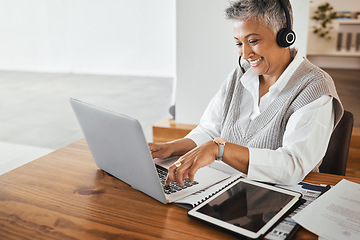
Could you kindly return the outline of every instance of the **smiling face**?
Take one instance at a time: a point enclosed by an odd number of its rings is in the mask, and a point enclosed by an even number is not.
[[[277,80],[289,64],[291,60],[289,49],[280,47],[276,42],[276,36],[274,32],[257,21],[255,20],[249,20],[245,21],[234,21],[234,38],[238,47],[238,51],[242,58],[246,60],[251,66],[254,72],[259,76],[263,76],[265,80],[270,80],[274,82]]]

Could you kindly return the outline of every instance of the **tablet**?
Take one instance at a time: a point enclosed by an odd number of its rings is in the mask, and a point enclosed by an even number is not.
[[[274,225],[277,222],[301,199],[301,193],[296,192],[249,180],[241,178],[220,191],[215,195],[197,206],[188,212],[188,216],[195,219],[203,221],[229,231],[234,234],[244,236],[251,239],[258,239],[263,237]]]

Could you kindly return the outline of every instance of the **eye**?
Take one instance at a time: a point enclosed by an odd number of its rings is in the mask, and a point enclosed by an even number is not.
[[[256,45],[257,44],[259,40],[257,39],[253,40],[249,40],[249,44],[254,45]]]
[[[241,42],[237,42],[236,45],[236,46],[241,47],[242,45],[242,43]]]

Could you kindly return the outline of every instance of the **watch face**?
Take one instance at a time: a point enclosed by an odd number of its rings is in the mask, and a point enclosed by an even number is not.
[[[223,145],[225,145],[226,142],[223,138],[217,137],[213,140],[217,143]]]

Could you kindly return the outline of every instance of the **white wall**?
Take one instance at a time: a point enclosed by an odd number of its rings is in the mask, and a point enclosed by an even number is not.
[[[198,123],[207,105],[231,70],[237,66],[237,62],[238,56],[233,37],[232,23],[224,18],[224,10],[229,4],[228,0],[176,0],[177,25],[176,30],[176,95],[176,122],[194,124]],[[290,0],[293,5],[294,17],[294,30],[298,36],[295,45],[299,50],[302,55],[306,56],[306,51],[309,11],[309,0]]]
[[[310,4],[309,0],[290,0],[293,10],[293,18],[294,20],[293,27],[297,37],[295,42],[294,45],[302,56],[306,56],[307,54],[308,37],[309,15],[309,10]]]
[[[176,103],[176,121],[182,123],[198,123],[203,112],[209,102],[218,89],[221,83],[229,72],[237,66],[237,52],[233,38],[232,22],[224,19],[224,9],[229,5],[228,0],[177,0],[176,3]]]
[[[0,0],[0,70],[90,73],[101,74],[134,75],[157,76],[173,77],[175,70],[175,0],[34,0]]]

